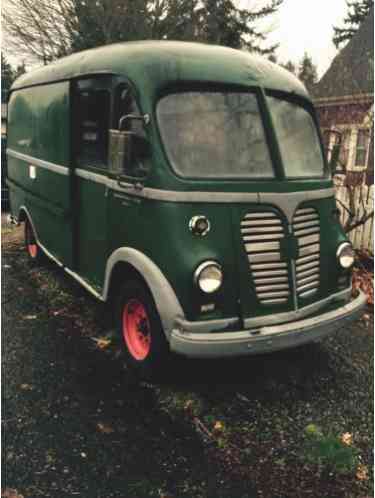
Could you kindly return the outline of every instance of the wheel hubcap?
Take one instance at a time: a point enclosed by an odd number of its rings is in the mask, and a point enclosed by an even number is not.
[[[146,309],[142,302],[136,299],[131,299],[125,306],[123,311],[122,322],[123,337],[130,353],[136,360],[144,360],[149,354],[151,346],[151,337],[149,319]]]

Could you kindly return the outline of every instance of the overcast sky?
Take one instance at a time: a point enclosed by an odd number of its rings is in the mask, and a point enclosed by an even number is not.
[[[280,44],[277,54],[279,61],[285,62],[290,59],[295,63],[300,61],[305,51],[309,53],[317,66],[320,77],[326,71],[337,52],[332,42],[333,30],[334,25],[341,25],[347,11],[345,0],[285,0],[278,12],[274,17],[274,29],[270,36],[271,40]]]
[[[295,63],[300,62],[305,50],[309,53],[317,66],[319,77],[323,75],[337,52],[332,42],[333,26],[342,23],[347,11],[345,0],[285,0],[272,21],[264,20],[268,27],[271,23],[273,29],[269,37],[270,43],[280,43],[277,55],[279,62],[290,60]],[[268,0],[238,0],[237,5],[249,8],[264,5]],[[20,62],[20,58],[14,58],[8,53],[8,60],[15,65]]]

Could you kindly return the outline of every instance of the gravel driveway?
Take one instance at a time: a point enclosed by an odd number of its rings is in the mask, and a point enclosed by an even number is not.
[[[2,335],[3,401],[3,496],[44,497],[124,498],[139,497],[189,498],[322,497],[333,498],[364,497],[372,493],[371,479],[373,408],[372,400],[373,384],[373,344],[372,317],[367,313],[362,320],[322,343],[268,356],[228,361],[191,361],[176,359],[173,381],[158,385],[139,383],[123,365],[108,319],[110,312],[105,306],[97,303],[57,267],[49,263],[40,268],[30,269],[24,254],[21,229],[3,226],[3,331]],[[351,434],[363,475],[355,469],[342,471],[309,459],[302,449],[305,443],[305,429],[310,423],[326,434]]]

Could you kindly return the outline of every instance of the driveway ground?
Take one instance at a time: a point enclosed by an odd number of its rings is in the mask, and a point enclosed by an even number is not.
[[[368,311],[361,320],[322,343],[268,356],[222,361],[191,361],[176,359],[172,379],[157,385],[139,383],[124,366],[110,323],[110,310],[98,303],[52,263],[31,270],[24,254],[21,229],[3,225],[3,325],[2,329],[3,407],[3,496],[43,497],[122,498],[213,498],[298,497],[361,498],[372,494],[371,479],[373,410],[372,397],[373,325]],[[344,468],[337,466],[334,459],[315,452],[306,435],[306,426],[317,434],[320,442],[338,441],[346,433],[352,451]],[[338,459],[346,448],[336,444]]]

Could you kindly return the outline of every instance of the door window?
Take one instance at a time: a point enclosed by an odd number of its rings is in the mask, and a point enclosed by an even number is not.
[[[110,90],[106,88],[101,84],[95,85],[95,80],[83,80],[77,83],[78,88],[77,97],[77,125],[78,129],[77,148],[77,162],[83,166],[91,166],[97,168],[107,168],[108,144],[108,134],[110,119]]]

